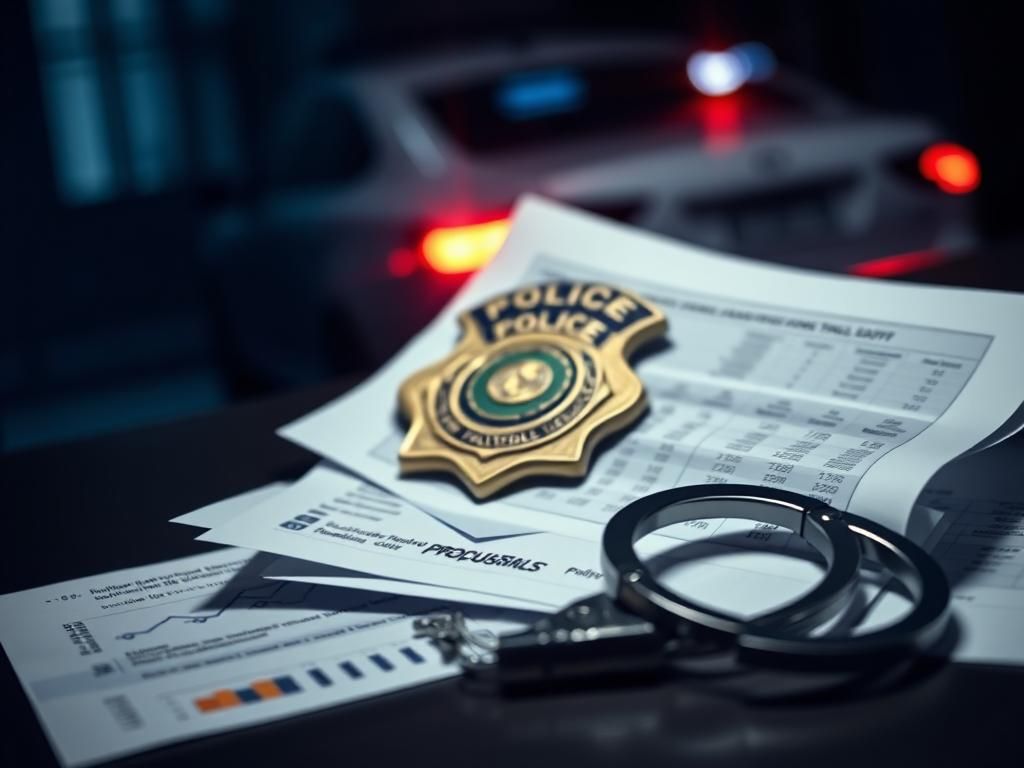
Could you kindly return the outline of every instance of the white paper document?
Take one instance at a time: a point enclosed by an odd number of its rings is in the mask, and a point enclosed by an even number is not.
[[[464,602],[553,612],[571,601],[604,589],[597,542],[558,533],[509,531],[484,536],[472,535],[455,524],[469,519],[447,515],[444,521],[336,469],[320,465],[290,487],[228,522],[217,525],[200,536],[200,540],[234,544],[287,556],[269,565],[263,576],[341,587],[375,589],[403,594],[426,595],[439,588],[446,597],[461,589]],[[666,584],[730,611],[748,616],[798,596],[820,579],[821,569],[802,540],[780,527],[767,525],[753,527],[741,520],[696,521],[667,529],[675,538],[656,536],[641,540],[639,549],[644,556],[666,555],[670,549],[687,558],[666,571]],[[374,585],[366,580],[368,574],[384,577]],[[799,557],[777,557],[779,550]],[[341,574],[324,566],[343,567]],[[691,543],[682,551],[680,538]]]
[[[413,639],[410,616],[451,606],[445,601],[265,580],[251,551],[226,549],[206,554],[71,581],[0,597],[0,640],[63,765],[80,766],[200,735],[250,725],[443,678],[457,673],[427,641]],[[519,626],[490,618],[479,625],[495,629]],[[479,610],[482,616],[495,617],[501,612]]]
[[[416,508],[388,493],[337,470],[321,465],[308,473],[300,488],[281,483],[259,489],[209,505],[171,520],[178,523],[216,531],[198,538],[212,541],[232,538],[267,542],[267,548],[243,545],[247,548],[310,557],[314,552],[302,549],[304,543],[293,535],[307,530],[314,540],[321,539],[320,526],[312,527],[308,523],[315,520],[327,526],[337,526],[326,517],[333,512],[351,516],[346,521],[365,525],[367,521],[389,520],[389,531],[398,531],[381,551],[391,554],[406,548],[396,540],[453,531]],[[287,556],[267,559],[262,576],[269,578],[290,578],[297,573],[305,582],[472,604],[527,610],[548,610],[554,604],[497,593],[473,591],[460,579],[440,579],[440,583],[424,582],[424,574],[375,569],[368,571],[357,570],[359,555],[355,554],[346,567],[339,566],[337,557],[345,557],[345,552],[329,547],[323,550],[326,561],[302,560]],[[347,544],[359,551],[360,536],[328,535],[326,527],[323,542]],[[521,530],[508,526],[496,526],[489,540],[517,534]],[[303,511],[295,515],[296,502]],[[331,478],[341,482],[332,485]],[[387,535],[378,531],[382,540]],[[411,575],[416,579],[402,578]]]
[[[263,578],[277,578],[351,589],[364,590],[449,601],[454,604],[476,604],[516,609],[537,610],[539,605],[534,601],[524,601],[509,597],[398,579],[331,565],[287,557],[269,557],[262,573]],[[290,486],[285,483],[275,483],[209,505],[172,519],[171,522],[209,529],[220,526],[263,501],[277,495]],[[421,515],[420,511],[363,482],[350,478],[352,485],[335,490],[343,496],[350,496],[358,503],[370,501],[362,514],[377,514],[381,506],[397,505]],[[335,508],[340,502],[332,498],[330,502],[324,502],[328,508]]]
[[[282,429],[280,433],[423,508],[595,539],[608,517],[632,499],[669,487],[701,483],[752,483],[805,493],[902,531],[924,483],[943,465],[972,448],[1013,432],[1024,389],[1024,356],[1019,354],[1024,315],[1024,297],[993,292],[914,286],[819,274],[747,261],[688,246],[534,198],[527,198],[518,208],[511,234],[498,257],[417,337],[382,370],[356,390]],[[661,306],[669,320],[668,344],[642,355],[636,367],[649,397],[649,414],[597,456],[585,481],[572,485],[537,483],[482,503],[474,500],[453,481],[399,476],[397,451],[404,430],[396,415],[397,388],[408,375],[444,357],[457,341],[457,314],[517,285],[553,279],[599,280],[629,287]]]
[[[195,526],[208,529],[227,522],[260,503],[276,495],[289,487],[290,483],[280,482],[274,482],[213,503],[172,519],[170,522],[187,525]]]

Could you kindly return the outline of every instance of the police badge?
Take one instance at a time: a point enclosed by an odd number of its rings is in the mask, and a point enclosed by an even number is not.
[[[550,282],[515,289],[459,316],[463,336],[449,357],[412,375],[400,387],[400,408],[410,425],[399,451],[402,474],[443,471],[455,473],[475,497],[482,500],[521,478],[533,476],[583,477],[594,447],[606,436],[633,423],[646,407],[643,386],[626,361],[639,346],[665,333],[667,323],[659,308],[632,293],[601,283]]]

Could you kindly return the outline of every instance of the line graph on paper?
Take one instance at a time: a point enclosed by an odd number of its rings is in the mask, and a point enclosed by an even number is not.
[[[230,609],[243,607],[248,609],[292,606],[304,603],[316,586],[312,584],[302,585],[301,591],[293,595],[285,595],[286,588],[291,586],[287,581],[275,584],[241,589],[214,612],[205,614],[182,613],[166,615],[148,627],[123,632],[115,637],[120,640],[132,640],[140,636],[150,634],[171,623],[176,622],[188,624],[201,624],[220,617]]]

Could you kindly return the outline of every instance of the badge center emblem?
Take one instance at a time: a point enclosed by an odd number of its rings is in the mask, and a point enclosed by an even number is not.
[[[491,372],[486,384],[486,392],[493,402],[505,405],[518,405],[536,398],[555,382],[555,371],[546,361],[530,356],[523,359],[505,363],[495,371]]]
[[[571,382],[572,371],[567,369],[563,362],[549,351],[540,348],[499,355],[474,375],[469,383],[471,396],[477,405],[490,409],[495,417],[517,416],[539,406],[562,394]]]

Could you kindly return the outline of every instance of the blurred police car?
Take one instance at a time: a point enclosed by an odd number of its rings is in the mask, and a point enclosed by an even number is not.
[[[862,110],[793,73],[778,69],[770,52],[758,43],[705,52],[669,39],[631,38],[524,42],[427,56],[322,75],[293,97],[270,153],[272,183],[256,205],[223,211],[211,225],[209,253],[220,288],[227,340],[236,365],[271,384],[312,380],[333,370],[379,363],[442,305],[468,273],[488,262],[504,239],[509,211],[517,195],[529,190],[660,233],[731,252],[796,265],[882,276],[918,268],[972,244],[966,194],[979,184],[978,163],[968,150],[948,142],[929,121]]]

